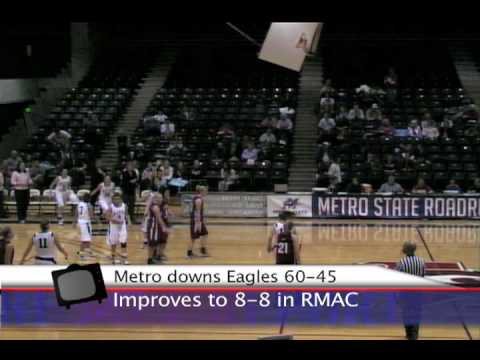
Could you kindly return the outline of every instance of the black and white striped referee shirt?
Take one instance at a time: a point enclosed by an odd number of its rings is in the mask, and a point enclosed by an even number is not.
[[[397,265],[397,270],[406,273],[417,276],[425,277],[425,263],[424,259],[416,256],[407,256],[402,258]]]

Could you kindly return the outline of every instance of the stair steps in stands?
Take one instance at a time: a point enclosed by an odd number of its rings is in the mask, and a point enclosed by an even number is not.
[[[322,63],[319,57],[307,59],[300,77],[299,92],[297,107],[295,130],[293,138],[293,147],[292,152],[293,158],[290,165],[288,191],[310,191],[315,185],[316,164],[317,122],[316,116],[314,114],[314,108],[319,100],[323,75],[322,70]]]
[[[123,119],[115,131],[107,142],[101,155],[101,162],[103,166],[110,170],[114,169],[118,162],[119,156],[117,142],[117,136],[122,135],[129,136],[133,135],[146,110],[157,90],[161,88],[165,82],[169,71],[175,59],[176,52],[172,50],[161,55],[155,62],[152,69],[143,80],[141,86],[123,117]]]
[[[467,95],[473,99],[477,106],[480,106],[480,72],[472,55],[467,45],[460,42],[452,42],[449,47],[451,55],[457,71],[460,80]]]

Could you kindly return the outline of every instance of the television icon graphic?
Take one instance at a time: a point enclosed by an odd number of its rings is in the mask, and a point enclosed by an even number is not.
[[[98,263],[85,265],[72,264],[67,269],[54,271],[53,270],[52,274],[56,295],[59,306],[65,306],[68,310],[72,304],[77,304],[86,302],[97,301],[100,303],[108,297],[100,266]]]

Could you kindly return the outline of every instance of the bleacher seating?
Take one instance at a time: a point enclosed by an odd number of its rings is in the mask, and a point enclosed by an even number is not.
[[[324,78],[330,78],[335,89],[336,113],[343,106],[350,110],[355,102],[365,110],[375,102],[379,105],[385,118],[389,119],[392,126],[396,129],[406,129],[413,118],[420,123],[425,113],[430,113],[437,127],[446,118],[453,118],[453,128],[448,130],[448,136],[443,134],[437,139],[431,139],[375,134],[370,127],[379,129],[379,123],[358,119],[342,122],[336,126],[345,128],[345,137],[333,144],[329,151],[337,155],[344,175],[343,186],[349,183],[351,177],[357,177],[362,182],[372,184],[376,190],[383,183],[390,172],[382,166],[389,155],[396,157],[410,144],[412,148],[407,152],[415,154],[416,160],[413,165],[405,167],[397,164],[395,171],[398,180],[408,191],[412,188],[418,177],[423,177],[435,190],[442,191],[450,178],[455,178],[464,189],[469,186],[478,173],[480,142],[480,133],[476,130],[478,123],[475,114],[469,115],[468,107],[472,102],[462,89],[445,44],[409,42],[391,45],[384,42],[377,43],[373,42],[344,45],[332,43],[321,48],[324,67]],[[366,99],[355,90],[363,83],[373,87],[383,88],[383,81],[389,67],[393,67],[398,75],[398,87],[395,99],[391,101],[383,94],[371,96]],[[367,154],[373,154],[379,165],[373,171],[366,162]],[[325,166],[319,162],[319,173],[325,172]]]
[[[130,53],[126,52],[118,53],[113,52],[99,57],[92,65],[88,73],[80,82],[78,88],[73,88],[65,94],[63,98],[44,120],[38,130],[29,140],[23,151],[31,155],[32,159],[47,160],[54,166],[58,163],[59,157],[53,145],[47,140],[47,136],[56,128],[65,130],[72,135],[71,144],[71,153],[75,159],[86,163],[90,159],[98,157],[107,138],[112,134],[138,88],[151,60],[147,52]],[[97,122],[86,127],[85,123],[90,113],[96,114]],[[52,178],[55,168],[48,175]]]
[[[272,189],[274,183],[286,183],[288,174],[290,135],[281,131],[276,132],[277,138],[284,136],[285,143],[277,143],[269,152],[261,154],[254,166],[246,165],[227,156],[222,156],[214,151],[220,141],[217,133],[222,124],[229,124],[234,128],[236,139],[240,140],[247,136],[256,143],[264,130],[259,127],[260,122],[269,114],[278,117],[279,108],[287,104],[295,109],[298,83],[298,74],[257,60],[254,52],[248,53],[225,50],[221,53],[209,52],[204,50],[188,52],[179,57],[164,87],[157,91],[144,115],[149,117],[161,110],[170,117],[176,128],[176,138],[183,142],[186,151],[179,155],[166,155],[170,139],[159,136],[146,136],[142,119],[139,119],[139,126],[131,142],[134,147],[138,142],[143,144],[142,159],[169,158],[174,167],[180,160],[188,170],[191,166],[194,160],[199,160],[203,169],[203,180],[209,183],[212,189],[216,189],[224,162],[229,162],[230,166],[236,170],[240,177],[239,189],[260,190]],[[194,120],[187,120],[181,116],[180,111],[186,105],[195,115]],[[217,70],[204,74],[207,68],[214,68]],[[238,149],[235,157],[241,157]]]

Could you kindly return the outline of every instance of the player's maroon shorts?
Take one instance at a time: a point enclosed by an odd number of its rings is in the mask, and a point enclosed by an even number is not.
[[[148,234],[148,241],[148,245],[152,247],[162,244],[166,244],[168,239],[169,234],[166,232],[160,231],[153,236],[149,236],[151,234]]]
[[[205,236],[208,235],[208,231],[206,226],[204,222],[202,222],[199,230],[196,230],[194,226],[194,222],[192,218],[191,223],[190,229],[191,231],[191,239],[194,240],[195,240],[201,237],[201,236]]]

